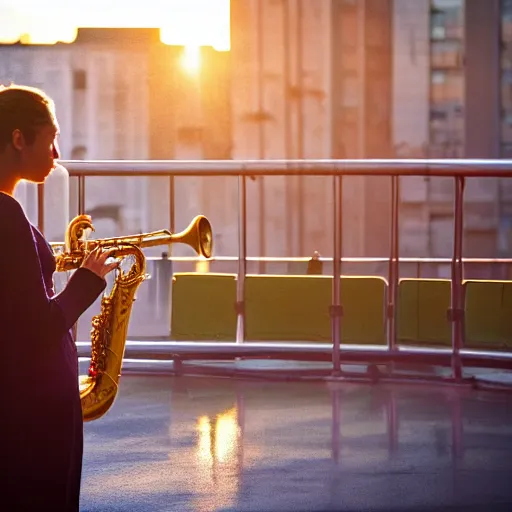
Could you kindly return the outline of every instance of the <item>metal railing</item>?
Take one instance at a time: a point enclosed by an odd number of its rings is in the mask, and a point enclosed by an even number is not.
[[[173,191],[174,178],[178,176],[230,176],[238,178],[238,203],[239,225],[238,233],[237,326],[237,345],[244,341],[245,316],[244,311],[245,279],[247,272],[247,178],[255,176],[324,176],[332,178],[333,218],[333,260],[332,302],[330,310],[332,330],[332,360],[334,377],[341,375],[341,360],[355,360],[350,348],[341,348],[342,304],[340,284],[342,253],[342,189],[344,176],[389,176],[391,181],[391,247],[388,262],[387,313],[387,351],[379,360],[390,361],[397,357],[413,354],[397,346],[395,322],[399,273],[399,233],[400,177],[415,176],[452,178],[455,182],[454,205],[453,254],[449,261],[451,265],[451,295],[449,317],[451,323],[452,343],[450,354],[450,363],[454,379],[462,379],[463,359],[474,364],[496,361],[496,357],[508,359],[505,354],[463,353],[464,316],[462,243],[463,239],[463,210],[465,179],[477,177],[512,177],[512,161],[506,160],[284,160],[223,161],[202,160],[198,161],[61,161],[71,176],[78,178],[78,201],[79,213],[83,213],[85,208],[85,177],[145,176],[168,177]],[[225,354],[252,353],[248,346],[241,352],[232,347],[231,351],[216,344],[217,350]],[[418,354],[432,359],[433,350],[428,349],[416,349],[412,357],[418,359]],[[174,212],[172,199],[169,215],[170,227],[174,230]],[[44,217],[44,200],[39,201],[39,219]],[[373,356],[368,348],[360,353],[361,358]],[[446,354],[439,355],[439,361],[446,361]],[[40,192],[40,199],[45,196]]]

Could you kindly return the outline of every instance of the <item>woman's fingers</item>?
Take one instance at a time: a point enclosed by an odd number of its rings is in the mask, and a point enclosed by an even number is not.
[[[96,246],[90,253],[88,253],[83,262],[82,266],[86,268],[103,278],[110,272],[119,266],[119,262],[116,261],[106,264],[107,259],[113,255],[115,251],[114,249],[104,249],[100,246]]]

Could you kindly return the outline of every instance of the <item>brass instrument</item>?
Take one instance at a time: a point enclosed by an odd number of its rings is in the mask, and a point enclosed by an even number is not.
[[[210,259],[212,252],[212,230],[209,220],[202,215],[196,216],[184,231],[174,234],[166,230],[131,236],[86,241],[83,237],[87,229],[94,230],[91,218],[86,215],[80,215],[71,221],[67,228],[63,252],[56,254],[57,271],[62,272],[79,268],[86,254],[97,246],[113,250],[113,258],[122,259],[131,256],[135,260],[128,271],[118,270],[111,292],[102,296],[100,313],[93,318],[91,334],[91,359],[88,374],[79,377],[80,394],[84,421],[90,421],[100,418],[110,409],[116,397],[122,366],[131,311],[136,292],[139,286],[146,277],[146,262],[142,248],[179,243],[189,244],[199,255]]]

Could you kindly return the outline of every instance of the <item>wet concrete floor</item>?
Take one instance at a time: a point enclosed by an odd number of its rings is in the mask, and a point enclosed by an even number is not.
[[[117,401],[105,417],[85,425],[86,433],[81,511],[96,511],[239,511],[278,512],[282,511],[407,510],[512,510],[512,395],[441,386],[330,383],[322,382],[268,382],[200,377],[145,376],[123,375]]]

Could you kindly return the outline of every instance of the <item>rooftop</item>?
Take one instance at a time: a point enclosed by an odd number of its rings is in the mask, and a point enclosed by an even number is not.
[[[119,395],[112,409],[102,419],[86,424],[82,506],[87,512],[111,510],[241,511],[410,510],[450,510],[456,506],[468,511],[510,510],[512,506],[512,396],[443,386],[343,384],[304,382],[268,382],[204,377],[126,374],[122,377]]]

